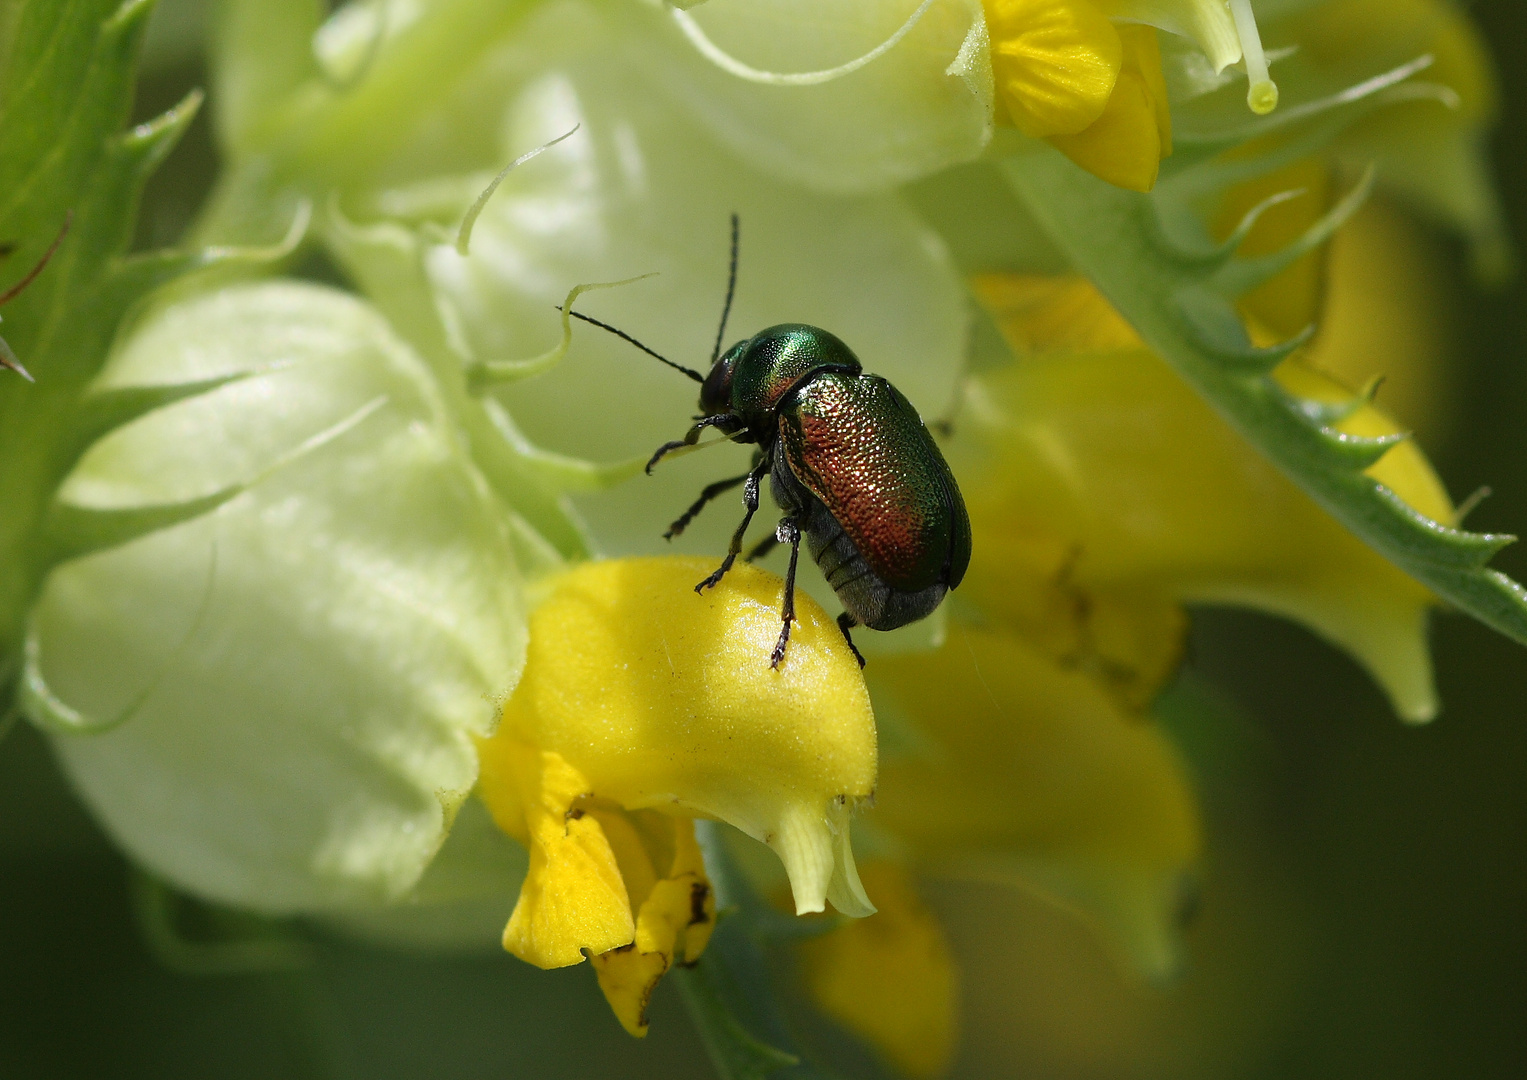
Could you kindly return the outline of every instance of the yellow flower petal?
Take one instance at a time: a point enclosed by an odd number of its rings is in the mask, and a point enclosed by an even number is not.
[[[579,964],[587,953],[600,953],[630,942],[636,933],[630,901],[615,855],[598,820],[574,804],[591,792],[588,782],[557,753],[540,751],[525,744],[497,738],[480,742],[481,790],[499,826],[528,844],[530,864],[520,897],[504,933],[504,949],[543,969]]]
[[[1026,134],[1035,138],[1081,132],[1103,115],[1123,63],[1123,48],[1118,31],[1090,0],[983,0],[998,95],[1013,123]]]
[[[910,871],[897,864],[880,859],[862,868],[863,879],[880,904],[877,916],[843,925],[821,937],[805,942],[800,949],[802,972],[808,991],[825,1013],[869,1043],[900,1071],[912,1077],[932,1077],[943,1073],[952,1060],[957,1041],[958,981],[953,958],[938,917],[920,898]]]
[[[1133,25],[1119,27],[1117,32],[1123,44],[1123,63],[1111,96],[1099,118],[1079,133],[1051,135],[1048,140],[1080,166],[1114,185],[1146,193],[1154,187],[1161,159],[1171,154],[1171,122],[1156,33],[1153,27]]]
[[[1424,721],[1436,712],[1424,627],[1432,598],[1427,590],[1357,539],[1274,469],[1155,356],[1139,345],[1132,349],[1048,353],[973,380],[951,453],[970,512],[976,543],[962,595],[1054,656],[1067,654],[1042,627],[1043,613],[1072,606],[1082,642],[1106,637],[1089,629],[1093,611],[1111,608],[1138,623],[1134,639],[1148,643],[1164,622],[1161,603],[1200,601],[1250,606],[1298,620],[1355,656],[1386,690],[1401,717]],[[1453,519],[1446,493],[1417,447],[1405,442],[1368,471],[1423,513],[1445,523]],[[1287,387],[1320,400],[1348,400],[1352,392],[1296,360],[1285,363],[1277,375]],[[1392,420],[1369,405],[1338,426],[1353,433],[1380,434],[1398,430]],[[1148,653],[1115,657],[1096,649],[1095,667],[1122,659],[1143,686],[1162,665]],[[1033,307],[1018,313],[995,311],[998,322],[1029,322]],[[1029,333],[1021,328],[1013,337],[1016,350],[1028,348]],[[1119,325],[1104,319],[1107,334],[1120,334]]]
[[[1176,967],[1176,932],[1185,880],[1201,849],[1200,827],[1190,784],[1174,751],[1154,725],[1126,712],[1087,675],[1062,669],[1014,635],[954,625],[948,643],[933,653],[910,655],[871,673],[873,692],[883,708],[895,708],[929,743],[926,751],[885,761],[874,819],[910,845],[922,865],[931,870],[1022,882],[1099,922],[1143,974],[1165,977]]]
[[[803,593],[797,593],[797,621],[784,662],[774,671],[768,657],[779,632],[782,583],[778,577],[744,564],[734,568],[719,587],[697,596],[693,586],[714,568],[712,561],[692,558],[618,559],[582,565],[547,582],[545,599],[531,616],[527,666],[494,737],[483,746],[514,742],[559,755],[587,781],[587,791],[611,806],[722,819],[775,849],[789,873],[798,911],[821,911],[827,899],[847,915],[873,912],[858,880],[848,842],[849,814],[875,790],[876,750],[873,716],[858,667],[833,619]]]
[[[1067,354],[1140,348],[1140,336],[1086,278],[1077,276],[1052,276],[992,273],[975,276],[970,283],[977,300],[996,320],[1007,343],[1019,359],[1053,352]]]
[[[633,890],[633,901],[639,905],[633,942],[591,958],[601,989],[623,1027],[633,1036],[644,1037],[648,1030],[647,1009],[653,989],[675,960],[696,961],[704,951],[715,923],[714,899],[691,821],[647,811],[608,815],[623,821],[622,831],[636,841],[638,828],[672,853],[664,878],[655,879],[650,856],[651,840],[633,847],[631,863],[620,860],[629,885],[636,865],[645,867],[643,899]]]

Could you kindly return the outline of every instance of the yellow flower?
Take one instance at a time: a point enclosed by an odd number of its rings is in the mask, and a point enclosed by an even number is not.
[[[1161,160],[1172,153],[1172,128],[1156,30],[1145,26],[1119,26],[1116,31],[1122,43],[1122,62],[1113,90],[1101,115],[1078,134],[1053,134],[1048,140],[1076,163],[1109,183],[1141,192],[1153,189]]]
[[[1117,185],[1143,191],[1153,188],[1161,158],[1171,153],[1171,126],[1155,28],[1135,25],[1116,27],[1102,11],[1088,0],[984,0],[1001,116],[1033,138],[1046,138],[1084,168]]]
[[[886,756],[873,822],[904,843],[923,873],[1020,883],[1089,918],[1126,956],[1135,970],[1155,979],[1171,974],[1178,964],[1176,934],[1192,868],[1200,853],[1201,833],[1192,787],[1174,750],[1154,725],[1127,710],[1085,673],[1065,669],[1015,634],[954,623],[945,646],[872,671],[871,684],[879,708],[915,733],[909,752]]]
[[[1270,112],[1277,103],[1277,88],[1270,80],[1249,0],[1220,3],[1203,0],[982,0],[991,52],[998,122],[1011,124],[1030,137],[1047,139],[1081,167],[1118,186],[1143,192],[1153,189],[1161,160],[1172,153],[1172,126],[1156,28],[1194,38],[1215,71],[1244,58],[1251,84],[1247,102],[1256,113]]]
[[[1178,938],[1203,840],[1191,784],[1175,751],[1155,725],[1127,710],[1085,673],[1065,669],[1012,633],[975,628],[955,619],[943,647],[866,669],[887,743],[876,807],[868,819],[878,856],[862,870],[881,910],[874,918],[844,925],[801,947],[803,983],[819,1007],[909,1076],[934,1076],[946,1070],[957,1044],[959,997],[955,962],[938,916],[920,899],[916,878],[991,882],[1038,894],[1090,923],[1136,975],[1159,981],[1175,973],[1180,961]]]
[[[1354,655],[1386,690],[1400,716],[1419,722],[1437,711],[1424,632],[1431,594],[1349,533],[1254,451],[1141,342],[1086,281],[993,274],[976,280],[975,289],[1022,361],[972,380],[950,454],[966,493],[976,543],[963,597],[1046,653],[1090,670],[1135,707],[1147,702],[1175,667],[1184,624],[1179,605],[1186,602],[1241,604],[1298,620]],[[1417,447],[1408,441],[1394,448],[1368,471],[1428,517],[1447,523],[1455,519],[1447,494]],[[1304,397],[1332,403],[1352,399],[1352,391],[1295,358],[1275,373],[1286,388]],[[1350,434],[1377,435],[1399,430],[1378,408],[1365,404],[1334,426]]]
[[[627,1031],[645,1033],[645,1005],[653,986],[676,958],[696,959],[713,925],[713,903],[691,819],[699,816],[725,821],[776,850],[789,877],[798,913],[822,911],[828,899],[841,913],[859,917],[874,912],[858,878],[849,841],[849,814],[874,791],[877,759],[874,722],[858,666],[833,620],[804,594],[797,594],[797,624],[781,668],[771,669],[768,654],[778,634],[782,583],[777,577],[746,565],[735,567],[718,587],[697,597],[693,585],[713,568],[705,559],[620,559],[582,565],[547,582],[545,598],[532,614],[526,667],[493,736],[480,741],[480,792],[500,826],[530,849],[530,869],[503,937],[506,950],[543,968],[571,965],[593,956],[603,990]]]

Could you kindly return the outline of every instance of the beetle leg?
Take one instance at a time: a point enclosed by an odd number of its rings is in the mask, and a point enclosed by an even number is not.
[[[769,554],[781,541],[776,534],[768,534],[744,556],[744,561],[753,562]]]
[[[853,642],[850,631],[853,626],[858,625],[857,620],[845,611],[839,614],[837,618],[837,623],[848,645],[862,670],[865,665],[865,659]]]
[[[722,413],[700,418],[686,433],[683,439],[666,442],[656,450],[644,468],[649,475],[662,458],[675,451],[696,445],[702,431],[709,427],[717,427],[729,436],[735,434],[742,429],[743,425],[740,419],[731,413]]]
[[[800,540],[801,536],[799,528],[792,518],[786,517],[779,522],[775,535],[776,542],[789,544],[791,548],[790,559],[784,586],[783,606],[781,615],[783,623],[782,630],[771,655],[771,668],[777,669],[784,657],[795,615],[794,592]]]
[[[740,552],[744,536],[759,505],[760,481],[771,465],[770,455],[762,455],[756,465],[747,475],[744,487],[745,516],[735,531],[730,544],[728,553],[720,567],[694,588],[698,594],[719,583],[732,566]]]
[[[734,477],[712,483],[703,489],[700,496],[679,519],[673,522],[664,534],[664,539],[670,540],[682,533],[688,525],[709,502],[719,495],[745,481],[749,474],[745,473]]]

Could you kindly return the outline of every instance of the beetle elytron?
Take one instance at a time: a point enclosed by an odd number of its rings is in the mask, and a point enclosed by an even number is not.
[[[845,608],[837,621],[861,666],[864,662],[849,633],[854,625],[889,631],[927,616],[962,579],[971,555],[970,525],[963,499],[947,463],[911,403],[885,379],[865,373],[849,347],[829,331],[803,324],[772,325],[720,354],[737,274],[738,218],[733,214],[728,289],[708,376],[674,363],[614,327],[574,311],[576,317],[615,334],[701,384],[697,421],[682,439],[663,444],[647,464],[648,473],[666,454],[696,445],[703,430],[713,427],[733,441],[757,444],[750,471],[709,485],[664,535],[671,540],[717,495],[742,484],[745,514],[718,569],[695,587],[698,593],[719,583],[741,553],[744,536],[759,505],[760,480],[768,473],[774,498],[785,514],[772,534],[747,554],[750,561],[784,542],[791,546],[782,611],[783,626],[770,658],[776,669],[785,655],[794,616],[794,586],[801,537]]]

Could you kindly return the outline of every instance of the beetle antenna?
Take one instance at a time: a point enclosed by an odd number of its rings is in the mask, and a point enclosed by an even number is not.
[[[679,371],[695,381],[703,384],[706,378],[697,371],[675,363],[645,345],[630,335],[604,322],[575,311],[569,311],[568,314],[583,321],[599,327],[619,337],[667,365]],[[563,310],[559,304],[557,310]]]
[[[727,291],[711,361],[713,366],[719,357],[733,300],[737,276],[739,247],[739,215],[733,211],[730,218],[731,234],[729,274]]]
[[[7,303],[24,290],[42,271],[59,247],[69,230],[72,223],[72,210],[66,213],[64,223],[52,243],[37,264],[15,285],[0,296],[0,305]]]

